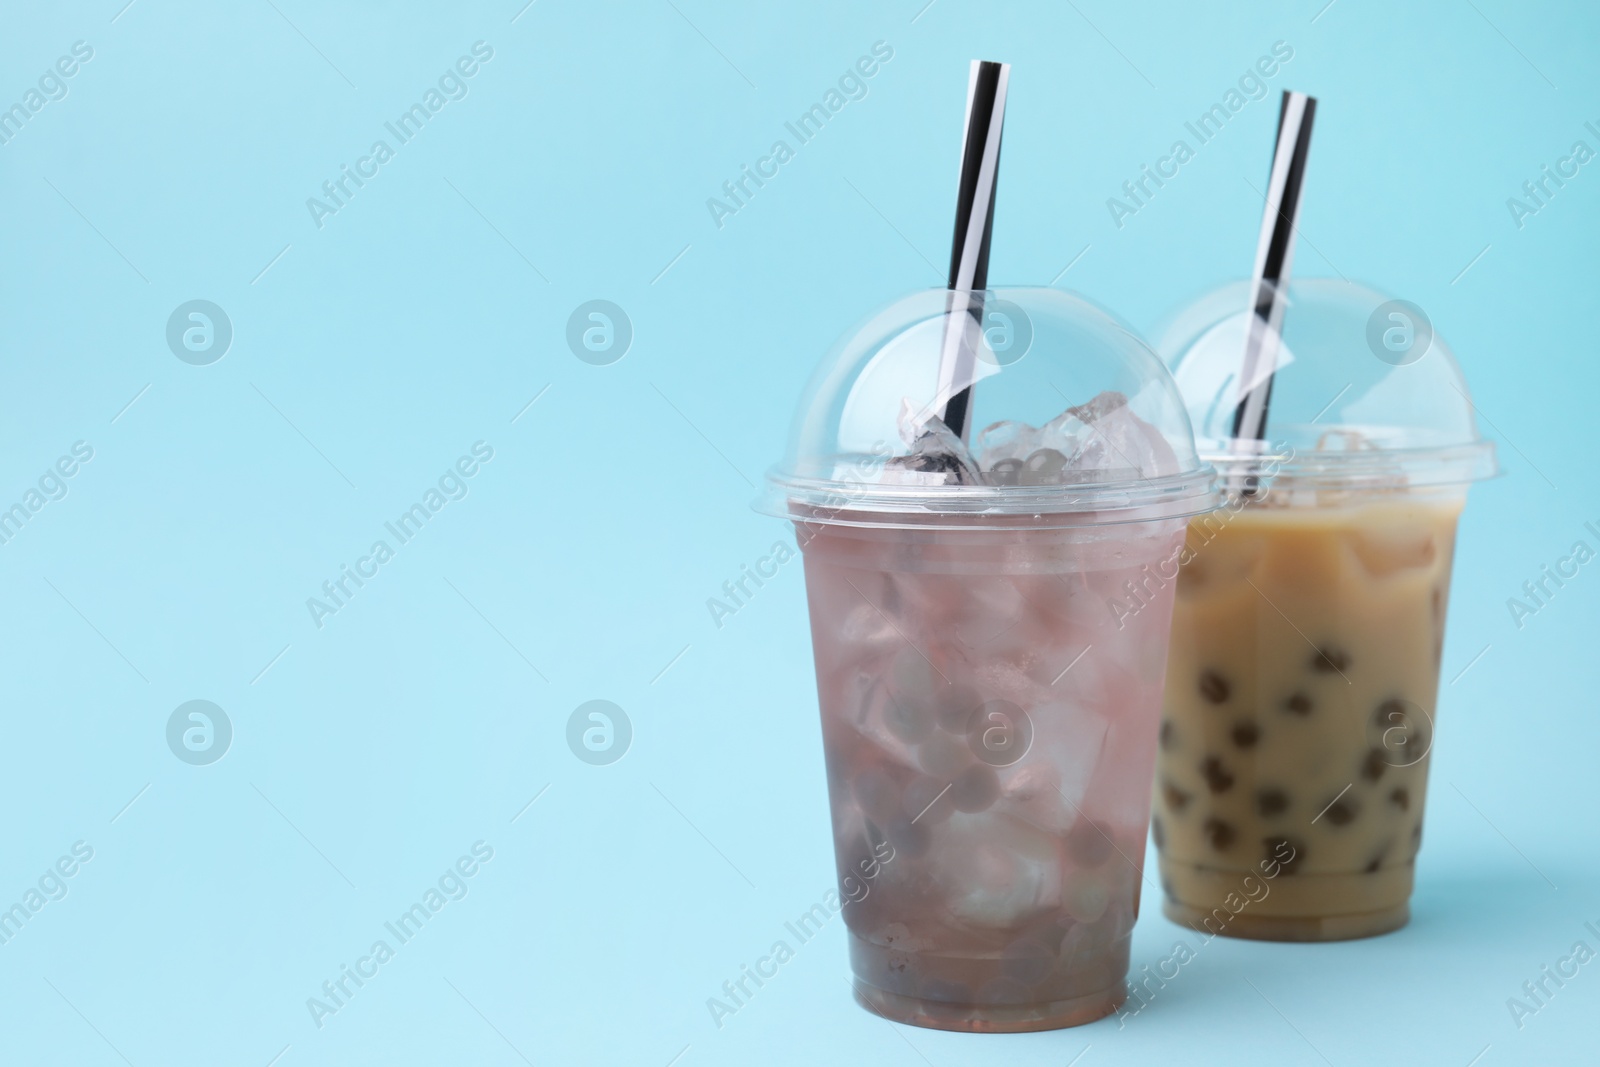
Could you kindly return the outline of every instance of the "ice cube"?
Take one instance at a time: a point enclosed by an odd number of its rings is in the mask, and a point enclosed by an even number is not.
[[[1377,578],[1384,578],[1401,570],[1429,567],[1439,555],[1433,531],[1425,527],[1402,526],[1389,529],[1367,528],[1351,531],[1348,535],[1349,546],[1368,573]]]
[[[1060,905],[1061,865],[1057,838],[1021,820],[990,812],[977,815],[955,815],[947,825],[938,827],[928,866],[955,917],[973,927],[992,929],[1016,928],[1030,918]]]
[[[1162,434],[1131,411],[1126,395],[1106,390],[1086,404],[1070,409],[1046,427],[1047,441],[1056,423],[1072,426],[1072,437],[1078,442],[1078,451],[1069,453],[1069,467],[1075,471],[1107,471],[1132,469],[1139,477],[1148,478],[1174,474],[1179,468],[1175,453]]]
[[[981,430],[975,440],[976,462],[990,484],[1052,484],[1090,481],[1107,472],[1124,472],[1129,476],[1149,478],[1177,473],[1179,467],[1175,453],[1160,431],[1134,414],[1124,393],[1106,390],[1085,404],[1070,408],[1038,428],[1019,422],[998,422]],[[1053,453],[1064,458],[1059,464]]]
[[[1057,787],[1069,810],[1079,810],[1105,743],[1108,727],[1107,719],[1074,701],[1059,700],[1039,705],[1030,710],[1035,732],[1034,749],[1029,756],[1053,762],[1060,775]]]
[[[1045,762],[1025,759],[1014,766],[1000,769],[1001,795],[994,809],[1016,816],[1045,831],[1062,837],[1079,817],[1058,791],[1059,779],[1054,768]]]
[[[1040,447],[1042,431],[1023,422],[1003,421],[986,426],[976,436],[973,449],[984,469],[993,471],[1000,463],[1020,465],[1029,455]]]
[[[909,398],[903,398],[901,413],[898,420],[901,437],[910,450],[908,455],[889,459],[886,464],[886,480],[928,485],[955,484],[977,485],[981,482],[977,466],[965,442],[946,425],[941,418],[913,405]]]

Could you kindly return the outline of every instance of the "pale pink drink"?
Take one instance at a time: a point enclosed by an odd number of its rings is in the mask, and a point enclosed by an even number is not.
[[[1061,290],[1019,289],[972,294],[920,293],[893,303],[845,336],[815,377],[797,418],[787,458],[770,476],[765,510],[792,520],[804,555],[837,865],[858,1001],[886,1017],[918,1025],[969,1031],[1038,1030],[1084,1023],[1111,1013],[1123,1001],[1130,933],[1137,915],[1177,562],[1187,517],[1215,506],[1214,475],[1197,457],[1181,398],[1154,354],[1102,312]],[[940,416],[955,393],[971,397],[969,434],[961,435]]]
[[[1130,935],[1137,914],[1174,584],[1157,573],[1180,549],[1184,522],[1170,519],[1119,526],[930,530],[801,525],[838,871],[860,884],[873,859],[882,860],[866,897],[844,909],[858,998],[887,1017],[939,1028],[986,1031],[1030,1030],[1088,1022],[1114,1011],[1123,999]],[[1138,602],[1124,583],[1147,590]]]

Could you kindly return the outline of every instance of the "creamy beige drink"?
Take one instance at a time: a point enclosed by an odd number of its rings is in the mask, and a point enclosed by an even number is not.
[[[1402,491],[1296,495],[1281,492],[1192,521],[1178,585],[1156,784],[1154,827],[1169,918],[1233,936],[1275,940],[1328,940],[1375,935],[1405,924],[1422,821],[1456,524],[1465,493]],[[1287,842],[1294,852],[1268,898],[1235,916],[1223,904],[1245,876]]]

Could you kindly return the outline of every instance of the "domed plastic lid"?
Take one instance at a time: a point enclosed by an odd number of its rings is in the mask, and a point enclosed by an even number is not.
[[[1421,308],[1352,283],[1325,278],[1291,282],[1262,443],[1231,441],[1249,320],[1249,283],[1237,282],[1214,291],[1181,312],[1157,342],[1185,399],[1200,451],[1229,481],[1234,475],[1267,473],[1313,488],[1433,486],[1467,483],[1496,473],[1494,445],[1479,436],[1467,387],[1457,362]]]
[[[909,294],[878,311],[836,342],[813,377],[797,410],[786,458],[770,471],[758,511],[827,524],[969,529],[989,523],[1036,528],[1103,524],[1192,515],[1216,506],[1215,472],[1198,458],[1183,402],[1159,358],[1134,335],[1087,301],[1059,289],[1029,288],[963,293],[938,289]]]

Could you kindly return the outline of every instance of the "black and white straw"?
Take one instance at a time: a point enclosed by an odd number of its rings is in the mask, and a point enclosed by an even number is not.
[[[1300,92],[1283,92],[1277,136],[1254,267],[1251,291],[1252,308],[1239,384],[1239,401],[1234,416],[1233,437],[1241,441],[1264,440],[1273,380],[1277,362],[1291,272],[1301,193],[1317,100]]]
[[[1010,64],[974,60],[971,64],[956,215],[948,281],[947,322],[941,355],[939,396],[944,399],[940,417],[956,436],[965,440],[969,433],[971,403],[987,276],[995,197]]]

